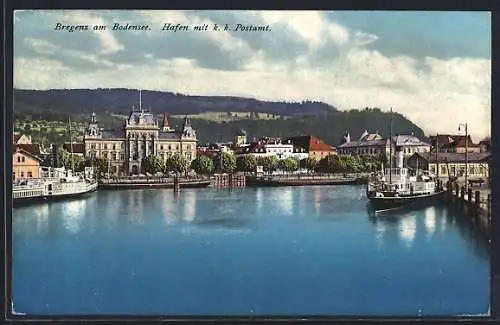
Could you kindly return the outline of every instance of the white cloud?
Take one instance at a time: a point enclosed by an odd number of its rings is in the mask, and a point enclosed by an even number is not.
[[[87,25],[91,28],[96,25],[106,25],[106,23],[100,14],[93,14],[87,10],[76,10],[74,11],[52,11],[48,13],[55,19],[63,24],[76,25]],[[101,46],[101,54],[112,54],[124,49],[124,46],[118,42],[113,33],[110,29],[103,31],[91,31],[92,34],[99,39]]]
[[[491,106],[491,61],[486,59],[456,58],[446,60],[429,57],[420,62],[408,56],[386,56],[364,46],[378,40],[377,36],[349,29],[325,18],[321,12],[246,12],[241,14],[254,16],[272,25],[274,31],[283,28],[293,31],[297,38],[307,42],[309,51],[291,55],[279,62],[268,60],[264,49],[254,51],[246,41],[237,34],[210,32],[198,34],[211,39],[229,57],[245,58],[244,63],[239,71],[226,71],[201,68],[195,59],[178,58],[168,59],[158,59],[156,55],[147,51],[140,55],[148,59],[140,63],[114,63],[112,55],[103,56],[64,48],[64,54],[86,59],[104,67],[100,70],[79,71],[76,78],[73,68],[53,59],[30,59],[19,55],[14,62],[14,87],[39,89],[56,88],[73,88],[124,87],[172,91],[191,94],[224,95],[237,95],[269,100],[297,100],[312,99],[324,101],[341,109],[359,108],[376,106],[386,109],[390,107],[406,116],[429,133],[457,133],[458,124],[467,121],[471,133],[476,140],[490,134]],[[196,12],[181,12],[141,11],[141,19],[149,21],[151,25],[162,25],[166,22],[189,24],[213,23],[210,19],[198,17]],[[43,57],[61,50],[43,39],[27,39],[28,44]],[[327,49],[331,46],[339,50],[326,64],[318,65],[314,55],[319,48]],[[106,38],[113,39],[104,52],[109,54],[124,47],[115,39],[112,33]],[[65,13],[76,23],[83,15]],[[158,42],[161,32],[150,38],[152,42]],[[98,21],[97,16],[84,13]],[[100,38],[102,45],[105,38]]]

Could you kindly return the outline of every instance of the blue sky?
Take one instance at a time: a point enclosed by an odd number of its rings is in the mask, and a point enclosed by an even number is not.
[[[172,91],[181,93],[205,95],[235,95],[270,100],[321,100],[344,110],[374,106],[387,110],[392,107],[419,125],[428,133],[457,133],[457,124],[467,121],[473,136],[478,139],[490,134],[491,104],[490,95],[491,49],[490,14],[486,12],[437,12],[347,11],[329,12],[307,11],[81,11],[16,11],[14,31],[14,87],[30,89],[69,88],[107,88],[122,87]],[[55,24],[74,25],[111,25],[117,22],[121,24],[149,25],[150,31],[97,31],[71,32],[54,30]],[[213,24],[235,26],[239,23],[245,25],[271,26],[271,32],[212,31]],[[189,32],[166,32],[161,30],[166,22],[185,24],[191,28]],[[204,32],[193,32],[192,26],[207,23],[210,29]]]

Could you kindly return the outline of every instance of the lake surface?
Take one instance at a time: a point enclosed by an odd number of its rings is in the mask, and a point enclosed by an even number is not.
[[[15,310],[30,315],[136,314],[143,315],[394,315],[402,316],[478,314],[487,312],[490,300],[490,257],[487,240],[466,217],[444,206],[427,207],[417,211],[372,215],[362,186],[328,186],[324,187],[300,187],[225,189],[183,189],[177,198],[169,189],[110,191],[100,190],[86,199],[33,205],[13,209],[13,248],[12,293]]]

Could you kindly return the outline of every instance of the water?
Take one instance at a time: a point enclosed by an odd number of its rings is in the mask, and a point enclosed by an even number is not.
[[[16,311],[32,315],[136,314],[143,315],[394,315],[400,316],[477,314],[487,312],[490,298],[490,258],[486,240],[465,217],[443,206],[425,208],[418,211],[372,216],[368,208],[363,186],[252,188],[233,190],[202,189],[182,190],[178,198],[169,190],[99,191],[87,199],[35,205],[15,209],[13,215],[13,301]]]

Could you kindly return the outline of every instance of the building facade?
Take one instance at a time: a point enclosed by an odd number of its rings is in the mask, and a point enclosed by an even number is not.
[[[40,177],[40,166],[42,159],[36,155],[30,152],[19,147],[15,147],[13,154],[13,162],[12,179],[13,181],[23,179],[31,179]]]
[[[433,148],[437,143],[438,152],[443,153],[465,153],[467,148],[467,152],[472,153],[481,153],[481,146],[474,143],[469,134],[467,137],[463,135],[439,135],[437,136],[432,136],[430,137]]]
[[[438,153],[437,155],[434,153],[416,153],[408,159],[408,166],[417,169],[426,170],[435,175],[437,171],[437,177],[448,177],[452,176],[461,177],[465,175],[466,161],[465,153]],[[487,179],[489,176],[489,165],[490,153],[468,153],[467,157],[468,175],[468,179],[480,178]]]
[[[339,146],[336,149],[339,155],[371,155],[378,156],[382,154],[389,154],[391,149],[391,143],[389,139],[385,139],[377,133],[368,133],[366,129],[357,141],[351,141],[349,132],[346,132],[344,136],[343,143]]]
[[[262,138],[257,141],[252,143],[247,146],[241,147],[236,147],[232,149],[236,156],[252,155],[256,157],[260,157],[275,156],[279,160],[289,158],[294,158],[299,160],[307,158],[308,154],[305,149],[301,148],[295,147],[291,140],[284,140],[277,138]]]
[[[119,131],[104,131],[99,125],[95,114],[93,113],[84,134],[84,140],[85,156],[90,158],[101,157],[109,162],[109,173],[117,175],[131,175],[144,173],[144,159],[149,155],[157,155],[164,161],[173,154],[179,154],[186,159],[189,165],[196,157],[196,151],[197,137],[196,132],[192,127],[188,117],[185,117],[181,130],[174,130],[169,126],[166,113],[163,118],[163,123],[161,127],[152,113],[140,110],[132,110],[125,121],[123,129]]]
[[[308,155],[310,157],[318,161],[327,156],[337,154],[336,150],[331,146],[320,139],[312,135],[307,136],[302,136],[292,137],[288,139],[293,144],[296,149],[303,149]]]
[[[42,161],[40,147],[38,144],[32,144],[31,137],[18,133],[13,133],[13,159],[12,164],[13,168],[12,175],[13,180],[39,178],[40,176],[40,166]]]

